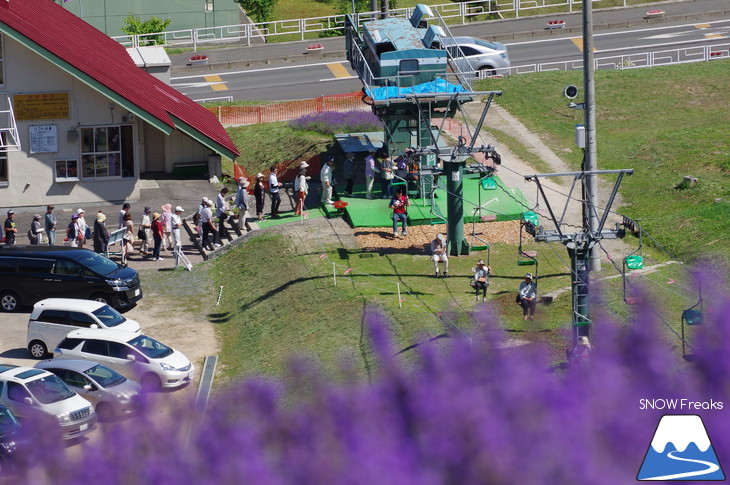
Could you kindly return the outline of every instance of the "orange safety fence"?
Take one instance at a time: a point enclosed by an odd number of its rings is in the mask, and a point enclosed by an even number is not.
[[[220,123],[225,126],[238,125],[243,125],[293,120],[305,115],[325,111],[346,111],[355,110],[370,111],[371,107],[363,101],[361,92],[324,96],[309,99],[289,101],[265,105],[251,106],[227,106],[209,107],[208,109],[216,115]]]

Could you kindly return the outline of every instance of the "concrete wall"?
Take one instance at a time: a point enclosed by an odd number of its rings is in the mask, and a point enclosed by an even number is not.
[[[109,36],[118,36],[125,35],[121,28],[124,24],[124,19],[131,14],[145,21],[154,16],[161,19],[171,19],[172,21],[166,30],[179,30],[240,24],[239,5],[232,0],[213,0],[214,10],[210,11],[205,9],[206,0],[73,0],[65,2],[61,0],[54,0],[60,5],[86,21]]]

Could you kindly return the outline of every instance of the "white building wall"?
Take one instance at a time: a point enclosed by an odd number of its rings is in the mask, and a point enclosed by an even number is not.
[[[144,149],[143,122],[115,104],[103,95],[5,35],[4,39],[4,63],[5,85],[0,87],[0,93],[6,93],[12,99],[13,95],[68,92],[70,106],[69,117],[64,119],[48,119],[17,122],[22,151],[8,153],[8,184],[0,187],[0,199],[4,207],[22,207],[69,204],[76,205],[101,202],[114,202],[139,199],[139,169],[144,166]],[[74,159],[79,161],[79,175],[82,175],[80,127],[122,124],[125,116],[134,127],[134,177],[91,180],[81,178],[76,182],[55,182],[55,161],[62,159]],[[207,161],[209,149],[187,136],[177,131],[166,139],[165,172],[172,172],[175,163],[201,161]],[[31,126],[43,126],[56,125],[58,137],[58,152],[30,154],[29,130]],[[75,140],[69,139],[69,130],[76,130],[78,134]]]

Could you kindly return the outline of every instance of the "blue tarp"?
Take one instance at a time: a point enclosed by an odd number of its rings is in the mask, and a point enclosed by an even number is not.
[[[467,91],[460,85],[456,84],[452,84],[443,79],[437,79],[431,82],[425,83],[410,87],[403,87],[389,86],[370,89],[366,90],[366,94],[375,100],[382,100],[403,97],[409,94],[454,93]]]

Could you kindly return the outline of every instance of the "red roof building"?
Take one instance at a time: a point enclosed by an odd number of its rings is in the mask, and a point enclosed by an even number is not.
[[[0,191],[4,205],[17,207],[61,203],[116,201],[138,198],[138,178],[145,173],[173,173],[176,169],[200,166],[211,174],[219,171],[220,156],[235,159],[239,152],[215,115],[161,81],[137,67],[123,46],[50,0],[0,0]]]

